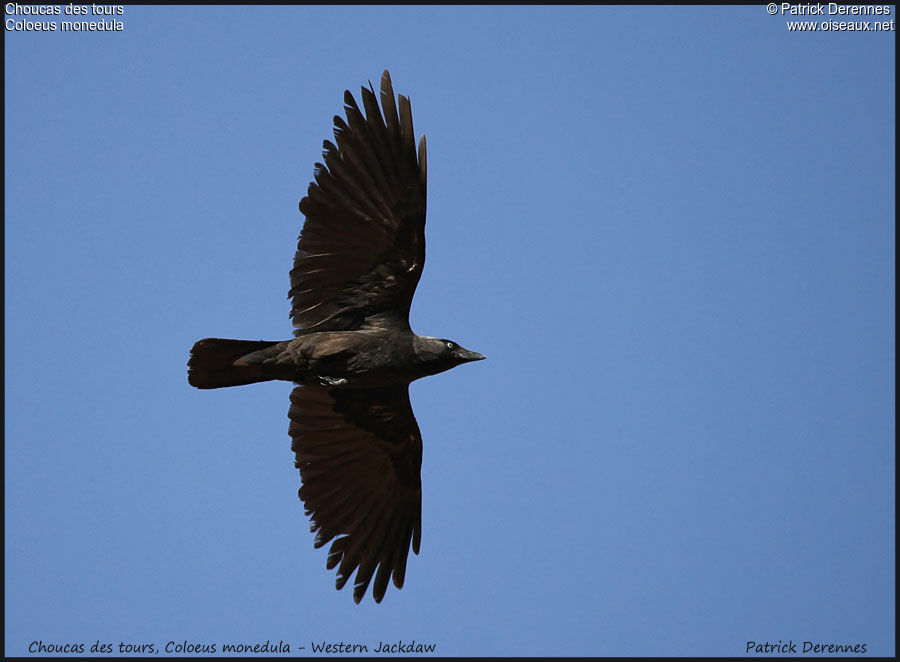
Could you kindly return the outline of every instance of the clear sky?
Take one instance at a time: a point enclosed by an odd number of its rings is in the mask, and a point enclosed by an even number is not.
[[[138,644],[210,644],[285,641],[294,653],[312,654],[312,643],[425,643],[443,655],[743,655],[749,642],[864,645],[867,654],[894,655],[895,630],[895,32],[796,32],[760,7],[125,7],[118,32],[5,32],[5,643],[7,655],[27,655],[32,642]],[[429,136],[428,258],[411,313],[415,331],[454,339],[489,358],[413,384],[410,395],[424,438],[422,546],[409,562],[405,588],[355,606],[349,589],[338,592],[304,517],[287,429],[289,384],[281,382],[204,392],[188,387],[185,363],[199,337],[290,338],[288,275],[303,217],[297,209],[345,91],[378,79],[384,67],[411,101],[416,130]]]

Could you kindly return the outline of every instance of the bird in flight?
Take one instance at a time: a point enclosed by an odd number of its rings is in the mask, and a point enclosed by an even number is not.
[[[380,603],[391,578],[397,589],[403,586],[409,547],[418,555],[421,537],[421,485],[422,437],[409,400],[408,385],[414,380],[486,357],[447,339],[416,335],[409,325],[410,306],[425,261],[426,147],[424,134],[416,145],[409,99],[401,94],[396,100],[388,70],[381,75],[381,109],[372,85],[360,89],[364,114],[349,91],[343,95],[347,120],[335,115],[334,142],[323,141],[324,164],[315,163],[314,178],[298,207],[305,217],[290,275],[291,317],[295,328],[292,340],[264,341],[205,338],[194,343],[188,364],[188,383],[202,390],[276,380],[297,383],[290,396],[289,431],[302,484],[299,493],[314,532],[316,549],[331,542],[326,564],[329,570],[337,568],[336,587],[340,590],[355,571],[353,598],[359,604],[374,576],[372,595]]]

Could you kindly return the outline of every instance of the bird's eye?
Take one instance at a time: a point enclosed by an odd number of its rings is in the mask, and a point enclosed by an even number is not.
[[[449,341],[447,342],[446,343],[446,347],[451,350],[455,349],[456,348],[456,344],[454,342],[450,341]]]

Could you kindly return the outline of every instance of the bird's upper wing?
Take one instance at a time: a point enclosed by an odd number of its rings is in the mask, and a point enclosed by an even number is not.
[[[327,569],[338,567],[336,586],[340,590],[357,567],[353,597],[360,602],[374,574],[373,596],[377,603],[383,598],[390,576],[398,589],[403,586],[410,542],[414,553],[418,554],[421,534],[421,489],[420,474],[422,447],[420,432],[410,404],[407,385],[381,389],[353,390],[329,390],[316,386],[297,386],[291,394],[290,433],[302,482],[299,494],[311,519],[311,530],[316,532],[315,547],[320,547],[334,539],[328,554]]]
[[[325,163],[315,165],[315,178],[298,208],[306,216],[290,276],[293,324],[297,329],[323,331],[395,326],[407,328],[411,301],[425,262],[426,150],[424,134],[416,147],[409,99],[399,95],[399,114],[389,74],[385,69],[381,79],[381,103],[384,111],[383,118],[373,88],[361,88],[365,118],[349,90],[345,92],[346,123],[340,116],[334,116],[336,145],[326,139],[323,154]]]

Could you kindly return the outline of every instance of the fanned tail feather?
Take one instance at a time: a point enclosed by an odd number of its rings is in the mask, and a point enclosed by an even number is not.
[[[234,365],[235,361],[248,354],[275,345],[278,341],[260,341],[207,338],[196,342],[192,348],[188,366],[188,380],[191,385],[203,389],[208,389],[243,385],[269,380],[273,378],[263,376],[263,368],[259,365]]]

